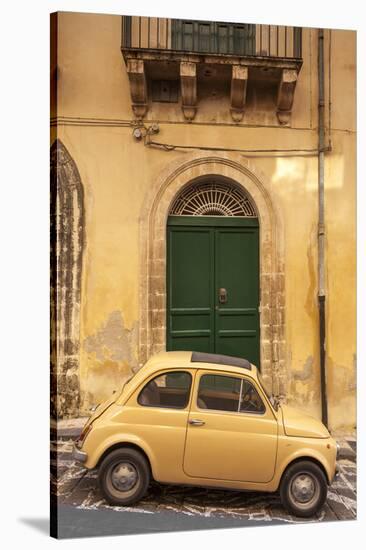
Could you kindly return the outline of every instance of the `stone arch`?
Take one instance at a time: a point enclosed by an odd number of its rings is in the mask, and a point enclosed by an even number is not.
[[[50,302],[51,360],[51,415],[59,417],[78,415],[80,402],[79,375],[79,351],[81,284],[82,260],[85,242],[84,219],[84,191],[79,172],[75,162],[61,141],[57,138],[51,147],[50,164],[50,268],[51,274]]]
[[[162,171],[150,189],[146,198],[140,220],[140,277],[140,316],[139,355],[141,364],[152,354],[165,349],[166,343],[166,225],[171,206],[178,194],[188,183],[205,176],[225,178],[242,187],[255,205],[260,225],[260,298],[261,304],[260,327],[260,342],[262,375],[272,386],[272,390],[279,396],[284,395],[286,388],[285,341],[285,316],[284,244],[283,229],[279,208],[269,193],[269,186],[264,175],[259,171],[255,165],[238,154],[230,153],[209,156],[198,153],[193,153],[171,163]]]

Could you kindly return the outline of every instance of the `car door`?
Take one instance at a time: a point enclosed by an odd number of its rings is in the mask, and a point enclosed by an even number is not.
[[[148,455],[152,463],[154,476],[157,481],[166,482],[177,482],[181,480],[186,432],[193,381],[195,369],[178,369],[161,370],[146,378],[133,394],[124,407],[123,414],[123,424],[122,429],[128,431],[137,445],[141,445]]]
[[[191,406],[189,414],[184,459],[184,471],[187,476],[220,480],[263,483],[270,481],[274,474],[277,446],[277,420],[265,399],[261,390],[254,380],[246,376],[234,375],[216,371],[201,370],[196,374]]]

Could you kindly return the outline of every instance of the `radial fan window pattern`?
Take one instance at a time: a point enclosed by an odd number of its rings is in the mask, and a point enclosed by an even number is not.
[[[170,213],[171,215],[186,216],[235,216],[256,218],[257,214],[249,197],[243,190],[234,185],[226,183],[213,181],[206,181],[190,185],[177,197],[172,206]]]

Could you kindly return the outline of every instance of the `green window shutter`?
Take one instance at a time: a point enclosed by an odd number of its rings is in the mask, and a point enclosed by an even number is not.
[[[227,54],[252,55],[255,53],[255,32],[256,26],[252,24],[240,24],[221,22],[198,21],[188,20],[172,20],[172,48],[178,50]]]
[[[209,23],[199,23],[198,26],[198,34],[199,48],[198,46],[199,51],[204,52],[209,52],[211,51],[210,34],[211,30],[210,25]]]
[[[217,28],[218,40],[218,53],[228,53],[228,30],[227,25],[223,24],[218,24]]]
[[[171,28],[172,38],[171,36],[172,48],[174,50],[181,50],[182,48],[182,21],[180,20],[173,19],[171,24]]]
[[[194,48],[194,22],[187,21],[183,21],[183,45],[182,49],[185,50],[192,51]]]

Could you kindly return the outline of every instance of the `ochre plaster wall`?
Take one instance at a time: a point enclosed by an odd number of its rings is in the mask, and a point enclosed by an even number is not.
[[[167,169],[169,163],[189,161],[192,151],[163,151],[147,147],[133,139],[130,123],[133,119],[127,73],[120,50],[121,36],[121,20],[119,16],[61,13],[58,17],[58,135],[78,167],[85,194],[85,223],[86,241],[83,266],[80,329],[80,375],[82,414],[93,404],[108,396],[139,363],[139,323],[142,314],[140,300],[144,257],[140,252],[145,235],[141,233],[141,216],[146,214],[146,201],[154,184]],[[327,140],[329,135],[328,101],[331,88],[331,152],[326,153],[325,172],[327,334],[326,345],[329,420],[331,429],[349,429],[355,426],[356,303],[355,290],[355,221],[356,217],[355,174],[355,32],[325,31],[326,114]],[[249,159],[276,208],[281,228],[285,285],[283,293],[285,334],[280,355],[285,376],[287,401],[320,418],[320,386],[317,296],[317,154],[234,154],[244,165]],[[153,104],[146,117],[146,123],[159,122],[160,132],[155,139],[164,143],[246,149],[316,149],[317,142],[317,30],[303,29],[303,64],[296,89],[291,125],[281,128],[272,114],[266,111],[246,114],[241,125],[232,123],[226,100],[206,99],[192,124],[185,122],[179,105]]]

